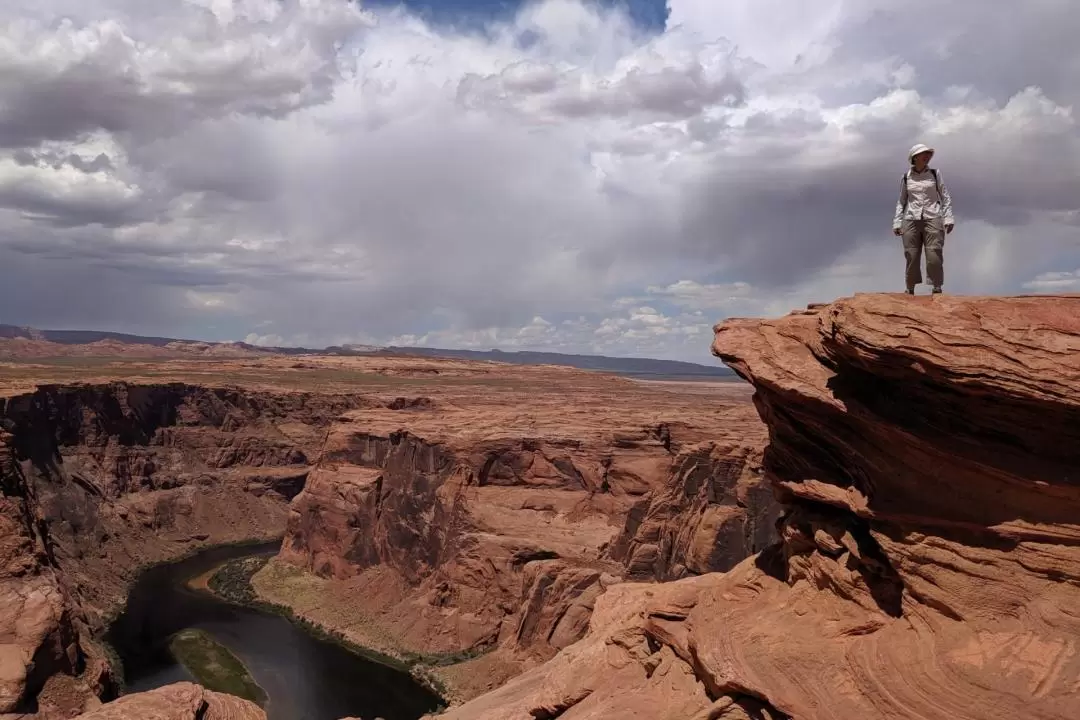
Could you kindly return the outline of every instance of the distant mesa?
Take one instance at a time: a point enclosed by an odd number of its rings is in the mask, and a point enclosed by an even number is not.
[[[0,324],[0,359],[42,357],[50,355],[120,354],[161,356],[166,354],[226,356],[307,355],[315,354],[345,356],[376,355],[435,357],[529,365],[554,365],[647,379],[711,380],[736,378],[734,372],[727,368],[681,361],[640,358],[631,358],[535,351],[466,350],[357,344],[346,344],[319,348],[259,346],[244,342],[211,342],[90,330],[45,330],[29,327]],[[89,348],[74,352],[53,346],[93,346],[94,353],[86,352]],[[18,343],[18,347],[5,347],[4,341],[31,341]]]
[[[734,378],[734,372],[725,367],[702,365],[690,362],[641,358],[620,358],[596,355],[570,354],[537,351],[463,350],[411,347],[387,347],[381,352],[472,360],[484,360],[518,364],[539,365],[558,365],[635,377],[650,378],[713,379]]]

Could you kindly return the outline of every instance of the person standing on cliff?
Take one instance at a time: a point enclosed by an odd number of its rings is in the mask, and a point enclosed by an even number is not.
[[[945,236],[953,231],[954,225],[951,197],[938,170],[929,167],[929,163],[934,154],[934,149],[923,144],[916,144],[909,152],[910,169],[903,176],[899,199],[896,206],[893,224],[893,234],[902,237],[906,262],[906,293],[913,295],[917,284],[922,282],[922,256],[925,249],[926,261],[926,272],[935,294],[942,292],[943,279],[943,249]]]

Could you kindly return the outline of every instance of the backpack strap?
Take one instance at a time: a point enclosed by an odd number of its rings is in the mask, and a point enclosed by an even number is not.
[[[928,168],[934,178],[935,184],[939,197],[939,203],[944,203],[944,197],[942,193],[941,184],[938,172],[935,168]],[[905,172],[902,178],[902,190],[906,189],[906,185],[909,177],[910,170]],[[906,192],[904,194],[903,209],[906,210],[908,197]]]
[[[935,185],[939,196],[939,203],[944,203],[944,198],[942,194],[941,184],[939,178],[938,171],[934,168],[930,168],[930,172],[931,172],[933,176],[935,181]]]

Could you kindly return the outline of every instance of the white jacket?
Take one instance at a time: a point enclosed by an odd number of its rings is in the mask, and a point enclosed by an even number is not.
[[[894,214],[893,229],[900,229],[904,220],[929,220],[942,219],[944,224],[954,224],[951,196],[942,178],[941,173],[930,168],[920,173],[911,168],[904,176],[899,197]]]

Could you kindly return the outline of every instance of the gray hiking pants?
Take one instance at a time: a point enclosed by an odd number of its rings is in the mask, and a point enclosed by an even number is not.
[[[926,272],[931,285],[941,287],[943,283],[943,248],[945,236],[944,226],[942,219],[920,220],[911,220],[905,219],[901,227],[906,265],[906,288],[913,288],[922,282],[922,255],[925,248],[926,262]]]

